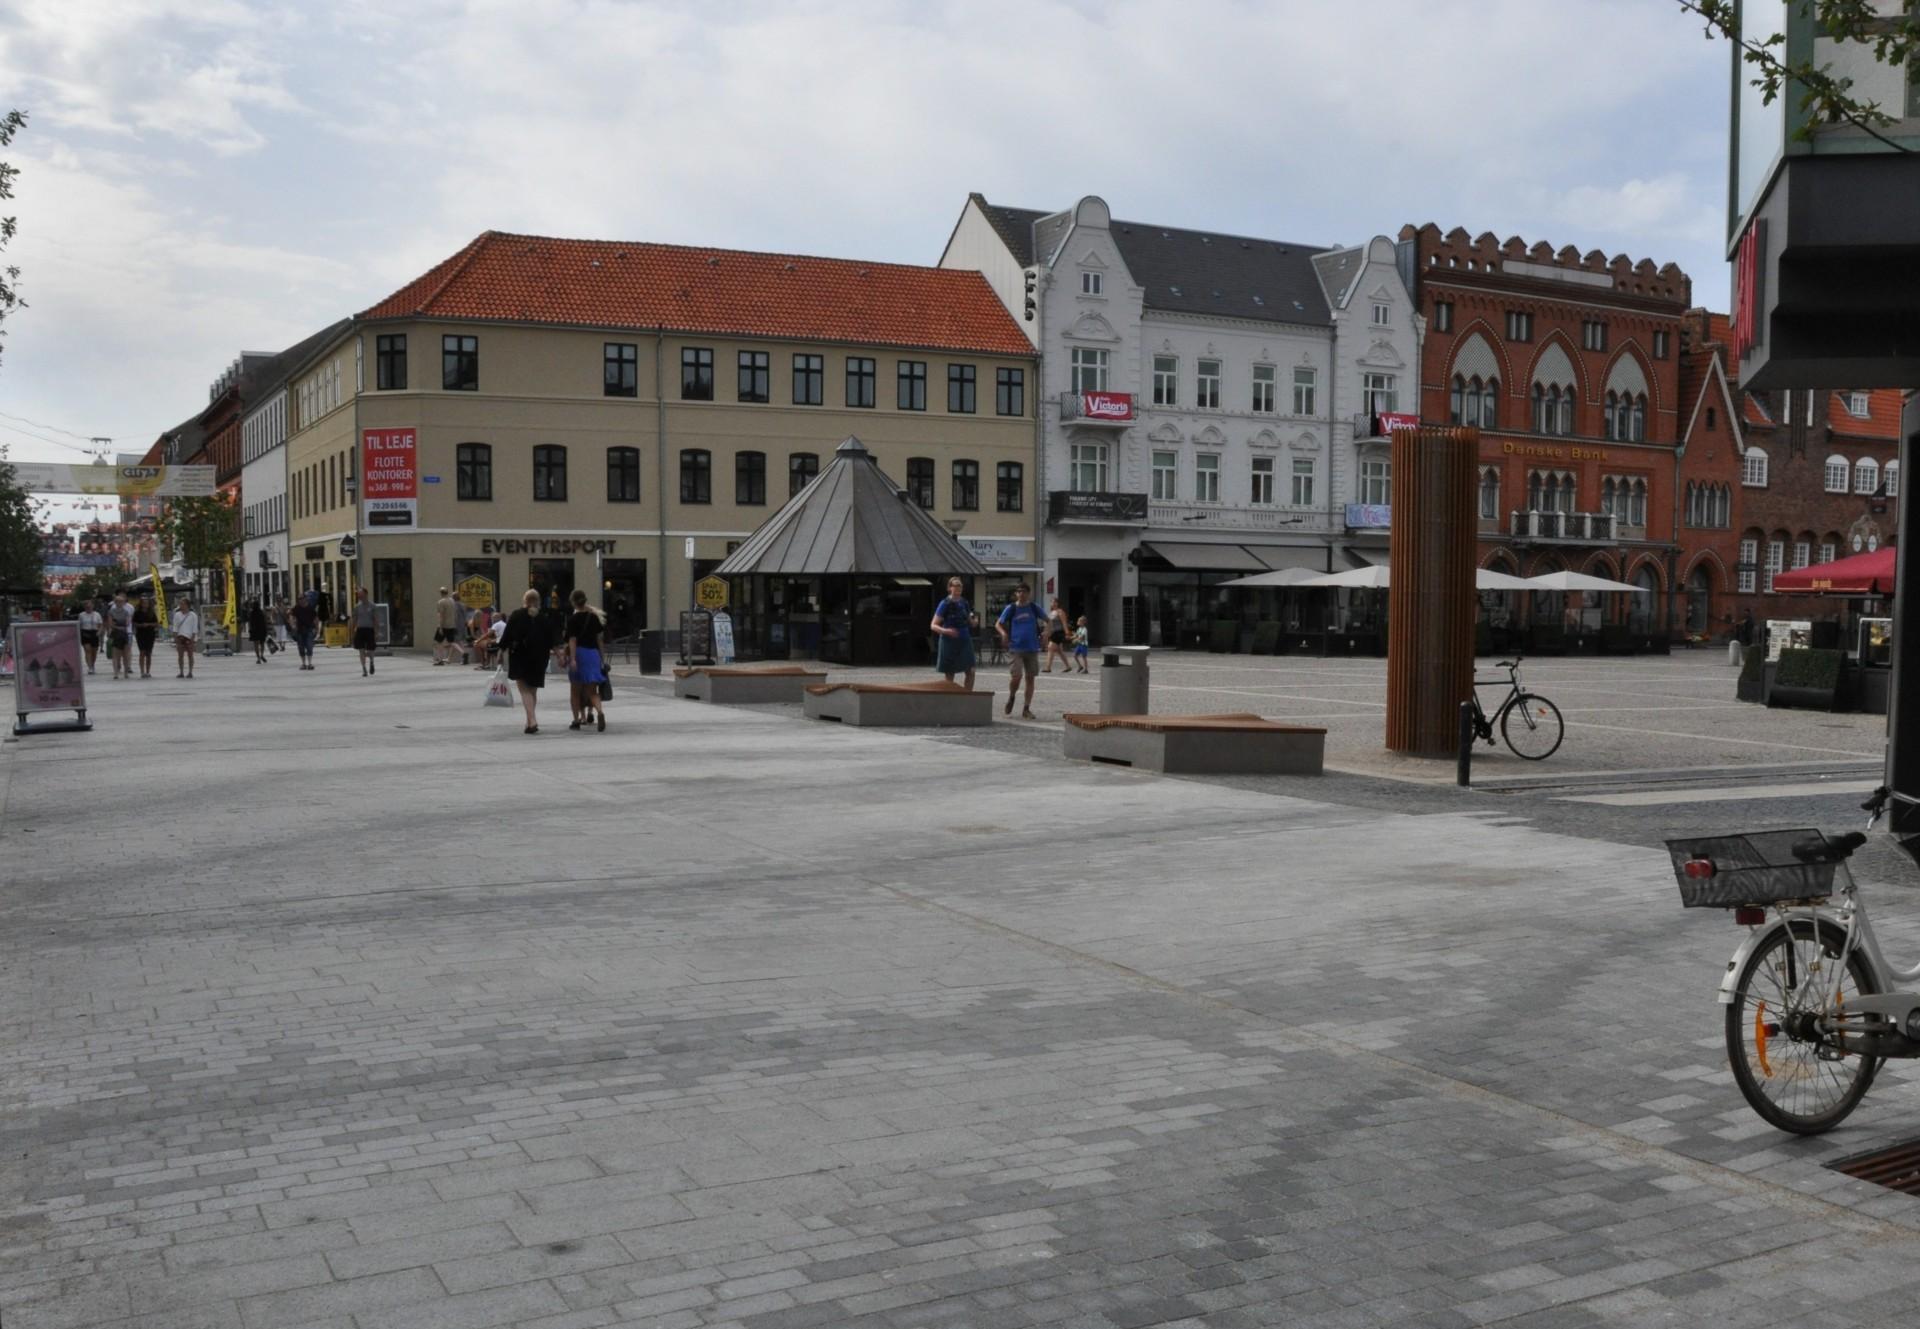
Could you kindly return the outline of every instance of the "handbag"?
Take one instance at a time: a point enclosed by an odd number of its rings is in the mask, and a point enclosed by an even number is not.
[[[604,701],[612,698],[613,691],[610,679],[603,675],[598,684],[598,694],[600,699]]]
[[[511,708],[514,703],[511,684],[509,680],[506,665],[500,665],[491,678],[483,705],[490,707],[495,706]]]

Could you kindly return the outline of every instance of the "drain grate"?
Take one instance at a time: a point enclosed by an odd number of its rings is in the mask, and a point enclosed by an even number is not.
[[[1920,1195],[1920,1139],[1906,1141],[1884,1149],[1839,1160],[1826,1164],[1829,1169],[1893,1190],[1913,1195]]]

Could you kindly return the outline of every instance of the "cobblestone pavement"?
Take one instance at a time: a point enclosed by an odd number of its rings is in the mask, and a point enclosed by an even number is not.
[[[331,651],[317,673],[215,659],[195,682],[95,683],[96,732],[0,745],[0,1019],[0,1320],[8,1329],[446,1326],[1005,1326],[1910,1325],[1920,1290],[1920,1203],[1819,1166],[1910,1132],[1914,1080],[1893,1067],[1847,1126],[1817,1142],[1778,1136],[1744,1109],[1725,1070],[1713,987],[1738,936],[1719,914],[1681,914],[1662,854],[1535,821],[1532,801],[1418,793],[1400,811],[1310,796],[1379,782],[1296,783],[1308,795],[1067,764],[1039,752],[809,724],[773,711],[676,703],[622,679],[608,734],[569,733],[551,694],[540,736],[479,705],[483,675],[396,657],[369,681]],[[1920,942],[1914,907],[1875,898],[1897,951]]]

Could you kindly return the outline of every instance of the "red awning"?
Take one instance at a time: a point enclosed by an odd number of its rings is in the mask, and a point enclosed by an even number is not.
[[[1774,575],[1773,590],[1784,593],[1823,593],[1847,595],[1885,595],[1893,592],[1895,571],[1895,547],[1884,546],[1876,550],[1827,563],[1814,565]]]

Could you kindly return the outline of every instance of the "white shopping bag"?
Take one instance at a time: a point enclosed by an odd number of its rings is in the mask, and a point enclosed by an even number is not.
[[[512,686],[509,680],[506,667],[503,665],[497,668],[490,681],[484,703],[485,706],[513,707],[514,702]]]

